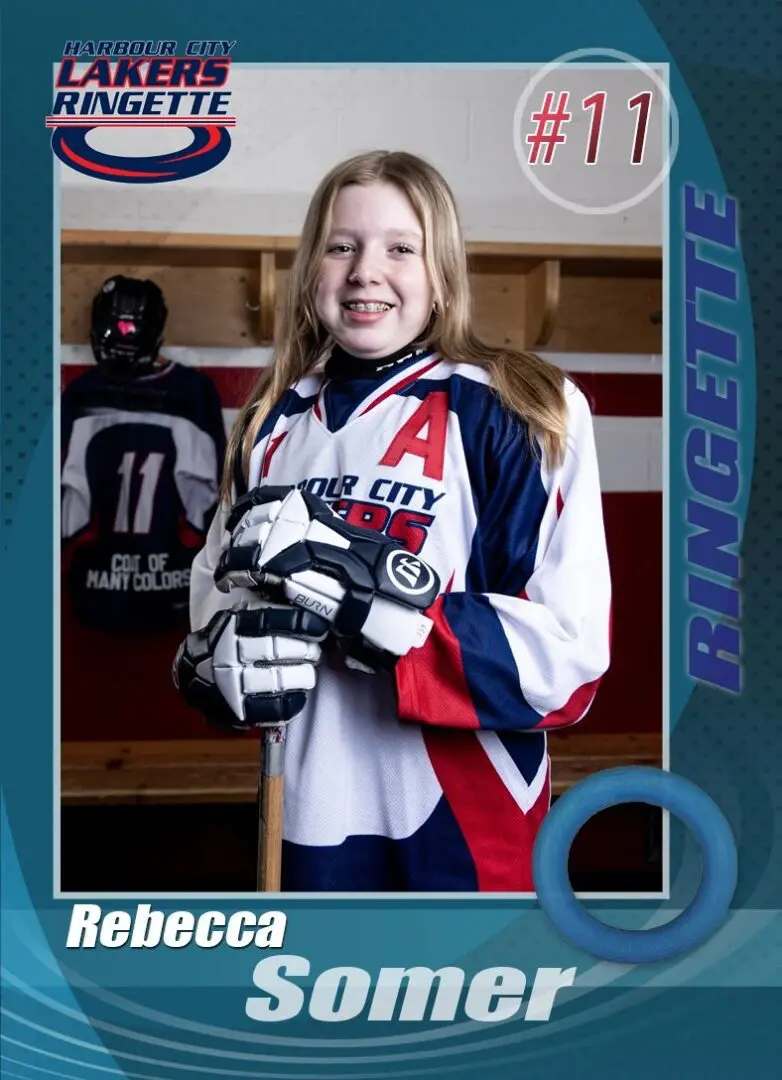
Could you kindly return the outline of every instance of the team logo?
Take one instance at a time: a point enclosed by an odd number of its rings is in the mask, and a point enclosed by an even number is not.
[[[46,119],[46,127],[52,129],[52,149],[61,162],[80,173],[108,181],[124,183],[166,183],[197,176],[218,166],[232,149],[229,129],[236,126],[236,118],[230,114],[231,91],[225,88],[229,79],[233,41],[189,41],[181,52],[176,41],[67,41],[56,77],[53,109]],[[180,149],[155,155],[135,156],[117,150],[121,145],[133,146],[127,135],[130,129],[171,128],[190,134],[189,142]],[[96,131],[113,128],[110,153],[95,147]]]
[[[405,550],[395,550],[389,554],[386,564],[386,571],[391,582],[399,591],[407,595],[416,596],[426,593],[431,587],[434,582],[434,575],[431,569],[423,562]]]

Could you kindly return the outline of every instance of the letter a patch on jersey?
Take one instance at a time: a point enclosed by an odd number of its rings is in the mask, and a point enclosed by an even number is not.
[[[444,459],[448,417],[448,394],[442,391],[435,391],[426,396],[419,407],[399,431],[389,446],[379,464],[391,466],[397,466],[405,455],[414,455],[423,459],[423,474],[429,478],[441,481],[443,477]]]

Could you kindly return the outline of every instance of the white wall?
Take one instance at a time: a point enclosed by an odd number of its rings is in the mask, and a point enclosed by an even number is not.
[[[237,117],[232,150],[222,165],[195,179],[162,185],[126,185],[93,180],[61,165],[61,224],[63,228],[128,229],[271,235],[298,235],[310,194],[323,174],[336,162],[358,151],[375,148],[405,149],[423,155],[441,169],[458,197],[467,239],[548,243],[661,244],[661,188],[637,205],[618,213],[584,215],[567,210],[545,198],[522,172],[513,146],[514,109],[535,69],[398,67],[372,68],[261,68],[234,64],[227,89],[233,91],[229,111]],[[530,104],[539,107],[545,90],[570,90],[573,119],[564,129],[568,142],[557,147],[552,166],[539,166],[536,173],[562,197],[601,206],[631,198],[657,176],[662,160],[661,93],[644,73],[622,66],[587,71],[570,66],[547,77],[536,89]],[[122,132],[109,127],[91,135],[91,144],[107,152],[158,153],[187,144],[189,132],[151,129]],[[627,99],[645,89],[655,89],[645,160],[640,166],[628,164],[636,114],[627,110]],[[589,115],[580,108],[582,99],[602,88],[608,92],[598,165],[584,164]]]

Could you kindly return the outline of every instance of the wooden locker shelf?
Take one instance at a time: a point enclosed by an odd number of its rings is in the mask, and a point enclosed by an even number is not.
[[[239,347],[271,343],[298,238],[294,236],[265,236],[133,231],[63,230],[61,237],[62,299],[61,322],[63,343],[76,344],[89,340],[89,304],[103,280],[114,272],[152,277],[161,285],[171,311],[166,338],[168,344],[196,347]],[[489,343],[522,350],[656,352],[662,347],[658,314],[662,308],[662,252],[658,247],[504,243],[473,241],[467,244],[477,334]]]

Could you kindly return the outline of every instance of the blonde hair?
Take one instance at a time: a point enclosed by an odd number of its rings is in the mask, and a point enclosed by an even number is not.
[[[444,359],[483,367],[490,373],[492,385],[503,404],[527,423],[530,434],[537,437],[552,464],[559,462],[564,452],[566,420],[563,372],[534,354],[489,346],[476,337],[471,326],[471,295],[465,246],[458,212],[452,192],[440,173],[424,160],[406,152],[376,151],[355,156],[334,167],[322,180],[310,202],[290,274],[288,292],[279,323],[273,363],[257,380],[229,438],[222,495],[229,499],[237,455],[241,454],[243,471],[247,475],[251,448],[264,421],[289,387],[317,365],[334,343],[315,310],[315,290],[337,195],[347,184],[393,183],[405,193],[418,216],[425,234],[424,255],[434,297],[434,312],[421,344],[435,346]]]

